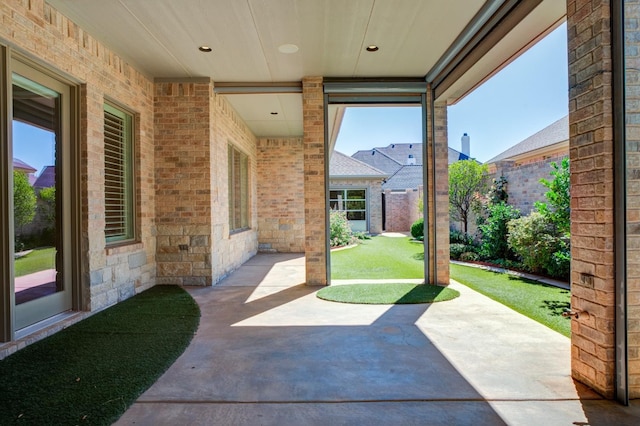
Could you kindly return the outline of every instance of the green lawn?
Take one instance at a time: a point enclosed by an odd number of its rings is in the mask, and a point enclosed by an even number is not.
[[[562,313],[565,309],[570,307],[570,291],[517,277],[507,274],[491,272],[477,268],[451,264],[451,278],[507,306],[524,315],[537,321],[562,334],[569,337],[571,322],[569,318],[562,317]]]
[[[376,236],[368,240],[361,241],[358,247],[331,252],[331,279],[419,279],[424,278],[424,247],[422,243],[411,243],[409,237],[399,238]]]
[[[55,255],[56,251],[54,247],[47,248],[43,248],[35,249],[27,255],[15,260],[15,276],[17,277],[49,269],[55,268]]]

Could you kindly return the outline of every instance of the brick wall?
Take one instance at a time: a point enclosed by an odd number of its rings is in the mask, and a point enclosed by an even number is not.
[[[629,348],[628,352],[629,388],[630,398],[640,398],[640,74],[638,65],[640,61],[640,0],[628,0],[624,2],[626,18],[625,23],[626,89],[625,93],[626,103],[626,155],[627,177],[627,272],[628,338]]]
[[[610,1],[592,1],[567,0],[569,61],[569,119],[570,127],[572,268],[571,274],[572,308],[590,313],[572,321],[572,375],[608,398],[613,396],[615,371],[614,322],[615,309],[614,269],[614,206],[612,116],[612,91],[610,29]]]
[[[540,179],[552,180],[554,178],[550,174],[553,169],[550,163],[554,162],[559,165],[563,159],[568,157],[569,152],[523,164],[504,161],[496,164],[497,171],[493,174],[489,175],[489,179],[498,179],[501,175],[505,177],[507,181],[508,203],[520,210],[523,216],[527,215],[534,210],[534,205],[536,201],[547,202],[545,194],[549,189],[540,183]]]
[[[153,105],[153,83],[75,24],[42,0],[5,0],[0,3],[0,43],[8,42],[19,52],[35,57],[48,69],[55,73],[63,73],[80,82],[79,119],[80,176],[74,177],[80,182],[82,203],[82,250],[83,277],[80,284],[83,300],[81,308],[85,310],[97,310],[129,297],[137,291],[150,287],[155,283],[154,192]],[[104,232],[104,184],[103,105],[105,98],[117,102],[133,112],[136,120],[135,136],[137,197],[136,201],[139,242],[116,248],[106,248]]]
[[[447,129],[447,106],[443,103],[435,103],[434,109],[427,108],[427,136],[428,142],[425,172],[428,185],[425,191],[424,202],[425,207],[428,211],[428,221],[425,221],[425,240],[430,248],[429,252],[425,254],[425,261],[429,262],[429,271],[432,275],[424,278],[429,282],[444,285],[449,285],[449,212],[448,189],[448,152]],[[427,104],[432,106],[431,99],[432,93],[428,89]],[[428,242],[426,236],[429,235]],[[437,274],[433,275],[434,270]]]
[[[304,163],[304,193],[305,225],[305,249],[306,281],[307,285],[327,285],[327,264],[326,211],[325,185],[326,181],[325,168],[324,109],[322,77],[304,77],[303,82],[303,103],[304,137],[303,141]]]
[[[290,138],[278,139],[269,138],[258,140],[257,154],[258,160],[258,208],[259,212],[258,225],[259,233],[258,238],[260,250],[282,252],[304,252],[305,231],[304,220],[304,163],[303,140],[299,138]]]
[[[410,232],[411,225],[423,215],[419,210],[418,203],[422,195],[422,185],[417,188],[404,191],[392,191],[388,189],[384,191],[385,195],[385,231],[390,232]]]
[[[155,92],[155,121],[157,201],[156,210],[158,254],[158,283],[188,285],[213,285],[257,252],[257,201],[256,182],[257,168],[256,139],[224,98],[213,94],[213,83],[209,80],[199,82],[157,82]],[[234,233],[229,233],[228,152],[229,144],[249,156],[249,166],[251,229]]]
[[[382,232],[382,180],[375,181],[363,179],[344,179],[330,178],[330,189],[365,189],[367,196],[367,208],[368,230],[369,234],[378,234]]]

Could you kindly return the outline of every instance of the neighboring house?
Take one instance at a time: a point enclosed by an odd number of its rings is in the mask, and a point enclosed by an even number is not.
[[[330,208],[334,210],[345,211],[351,228],[355,232],[367,232],[373,234],[381,233],[383,229],[383,209],[381,195],[383,182],[389,175],[371,166],[337,151],[331,154],[329,170],[330,182]]]
[[[55,166],[45,166],[42,170],[33,184],[34,188],[39,189],[51,187],[55,186]]]
[[[567,115],[513,146],[486,162],[489,168],[490,177],[494,179],[504,176],[507,181],[508,203],[519,209],[523,215],[529,214],[532,210],[536,201],[546,201],[545,194],[548,190],[545,186],[540,183],[540,178],[551,179],[551,162],[559,163],[569,156],[569,121]]]
[[[26,174],[28,178],[31,185],[33,185],[36,179],[34,174],[37,170],[28,164],[23,161],[19,159],[14,157],[12,162],[13,170],[22,172]]]
[[[383,212],[383,230],[391,232],[406,232],[410,230],[412,224],[422,216],[418,206],[423,196],[423,143],[398,143],[382,147],[359,151],[351,156],[391,175],[382,186]],[[449,164],[462,160],[470,159],[469,155],[448,147],[448,158]]]

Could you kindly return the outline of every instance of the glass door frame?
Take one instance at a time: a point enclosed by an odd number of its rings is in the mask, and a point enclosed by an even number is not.
[[[0,145],[0,200],[6,207],[0,211],[0,342],[7,342],[15,339],[16,332],[21,325],[17,322],[14,288],[14,252],[13,193],[13,169],[12,164],[13,152],[12,74],[18,69],[20,75],[35,81],[41,79],[65,87],[65,95],[62,120],[64,131],[60,166],[62,187],[61,194],[57,199],[62,201],[60,222],[63,234],[59,246],[63,253],[61,267],[64,274],[64,284],[67,289],[64,304],[73,310],[82,310],[80,257],[82,252],[80,235],[81,201],[79,164],[80,154],[78,147],[78,104],[79,82],[51,71],[48,67],[35,62],[4,45],[0,45]],[[38,303],[28,302],[29,308],[36,311],[41,308]]]

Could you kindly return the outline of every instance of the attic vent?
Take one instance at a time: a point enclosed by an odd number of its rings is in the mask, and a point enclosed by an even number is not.
[[[393,144],[392,143],[391,148],[395,148],[395,144]]]
[[[416,163],[416,161],[413,155],[411,154],[409,154],[407,159],[406,161],[406,165],[415,165]]]
[[[412,149],[412,144],[411,145],[410,143],[409,148]]]

